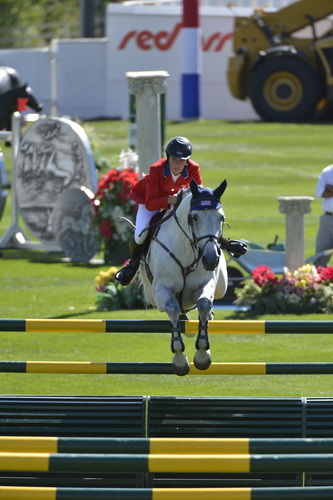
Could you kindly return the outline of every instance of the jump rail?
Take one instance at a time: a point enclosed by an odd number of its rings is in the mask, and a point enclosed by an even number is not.
[[[333,466],[333,454],[279,454],[250,455],[246,454],[230,455],[202,455],[189,454],[185,455],[167,454],[79,454],[19,453],[0,453],[0,470],[5,471],[48,472],[64,472],[68,473],[85,472],[138,472],[161,473],[268,473],[309,472],[332,472]]]
[[[85,453],[92,454],[96,453],[113,454],[160,454],[164,455],[171,454],[198,454],[203,455],[242,454],[246,455],[271,453],[284,454],[314,454],[333,453],[333,438],[206,438],[134,438],[86,437],[0,436],[0,453]]]
[[[294,500],[331,500],[333,495],[333,487],[298,487],[288,488],[284,487],[278,488],[211,488],[122,488],[79,488],[51,487],[47,488],[43,487],[8,487],[0,486],[0,498],[5,499],[9,498],[14,500],[75,500],[83,498],[86,500],[203,500]]]
[[[0,361],[0,372],[21,373],[95,374],[174,374],[172,363],[150,363],[140,362],[136,363],[90,362],[37,361]],[[310,363],[267,363],[263,362],[237,363],[229,362],[231,363],[214,363],[206,370],[198,370],[191,362],[189,375],[311,375],[320,374],[333,375],[333,363],[318,362]]]
[[[52,333],[170,333],[170,324],[168,320],[97,320],[92,319],[88,320],[68,319],[0,319],[0,331],[7,332],[37,332]],[[333,333],[333,321],[265,321],[261,320],[255,321],[235,321],[213,320],[209,322],[209,334],[285,334],[289,333],[312,334],[329,334]],[[182,320],[180,321],[182,333],[194,334],[198,332],[198,320],[192,320],[186,321]]]

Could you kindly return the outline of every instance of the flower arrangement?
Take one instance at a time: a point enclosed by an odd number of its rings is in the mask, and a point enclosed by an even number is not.
[[[94,199],[94,207],[95,215],[94,222],[98,229],[100,235],[105,241],[109,241],[115,244],[120,243],[127,243],[131,233],[131,225],[122,217],[125,217],[133,222],[137,207],[136,203],[129,199],[129,194],[130,190],[138,181],[138,173],[131,168],[121,169],[112,168],[108,173],[102,175],[98,184]]]
[[[109,310],[130,309],[141,308],[146,306],[142,287],[140,286],[138,278],[135,278],[128,286],[124,287],[120,284],[115,282],[114,277],[118,269],[117,267],[113,266],[106,271],[102,271],[95,277],[95,285],[97,293],[96,305],[98,311]]]
[[[323,313],[329,314],[333,312],[333,267],[317,267],[313,265],[307,264],[292,272],[285,268],[284,275],[280,278],[274,274],[268,266],[262,265],[258,266],[253,270],[252,275],[253,280],[248,283],[242,288],[236,290],[237,299],[233,302],[239,306],[249,306],[256,314],[288,314]]]

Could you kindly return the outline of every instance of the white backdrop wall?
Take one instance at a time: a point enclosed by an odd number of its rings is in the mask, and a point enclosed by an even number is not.
[[[168,93],[167,98],[167,118],[173,120],[181,120],[181,105],[180,101],[182,65],[181,34],[180,25],[182,18],[181,8],[173,6],[129,6],[109,4],[107,14],[107,31],[108,35],[107,50],[107,109],[109,114],[127,118],[128,92],[124,80],[124,74],[128,71],[141,71],[166,70],[171,75],[167,80]],[[229,120],[252,119],[257,116],[252,109],[251,105],[232,98],[226,80],[227,60],[232,51],[233,18],[235,14],[249,14],[249,9],[229,9],[225,7],[202,7],[201,12],[201,21],[203,38],[201,102],[202,117],[208,119],[225,119]]]
[[[83,119],[108,118],[129,119],[129,93],[125,73],[130,71],[165,70],[171,75],[167,80],[166,118],[172,120],[181,120],[181,75],[182,71],[181,30],[181,6],[144,6],[109,4],[107,11],[107,35],[105,39],[85,39],[53,40],[50,49],[36,49],[0,50],[0,64],[14,67],[19,71],[24,81],[28,81],[38,99],[44,103],[44,111],[48,114],[66,115]],[[233,15],[250,15],[251,9],[229,9],[225,7],[201,7],[201,20],[203,39],[201,101],[202,118],[209,119],[244,120],[258,118],[249,103],[236,100],[230,94],[226,79],[227,60],[232,50]]]
[[[106,39],[82,39],[80,40],[70,39],[68,40],[54,40],[52,46],[52,51],[55,55],[55,69],[54,73],[55,85],[55,97],[57,112],[59,116],[67,115],[75,118],[78,117],[84,119],[104,117],[108,116],[108,112],[106,109],[106,69],[107,65],[106,56]]]

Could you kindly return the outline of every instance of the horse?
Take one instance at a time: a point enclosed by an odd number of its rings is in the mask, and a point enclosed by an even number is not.
[[[199,322],[194,364],[197,369],[206,370],[211,364],[210,347],[208,333],[208,322],[212,317],[213,299],[222,298],[226,292],[228,281],[226,261],[221,250],[220,241],[225,218],[220,199],[227,186],[226,179],[214,190],[198,186],[193,179],[188,190],[181,190],[178,194],[176,205],[169,214],[164,216],[150,240],[148,252],[140,263],[140,279],[147,302],[161,312],[166,312],[171,322],[171,343],[173,370],[178,376],[186,375],[191,367],[184,352],[185,346],[181,335],[180,318],[185,317],[188,311],[197,308]]]
[[[12,114],[18,109],[18,99],[21,98],[26,99],[27,106],[39,113],[43,108],[42,104],[37,101],[32,92],[32,90],[27,83],[23,84],[21,83],[21,79],[17,71],[12,68],[0,66],[0,130],[4,130],[11,131],[11,120]]]

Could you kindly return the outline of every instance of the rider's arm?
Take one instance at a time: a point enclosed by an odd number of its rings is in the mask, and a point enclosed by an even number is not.
[[[168,209],[169,208],[168,195],[161,195],[160,190],[161,175],[159,171],[155,168],[151,168],[149,174],[147,178],[146,197],[146,209],[153,211],[153,210]]]

